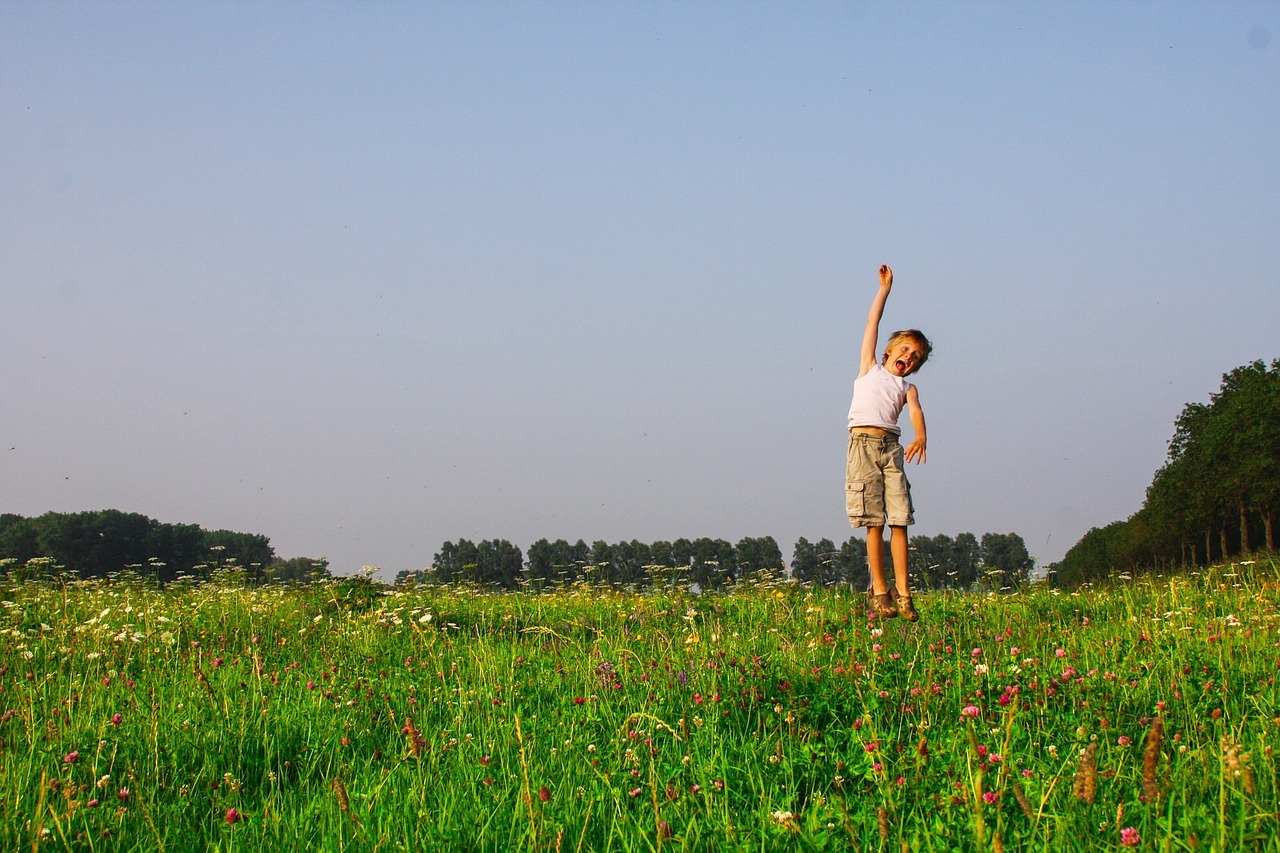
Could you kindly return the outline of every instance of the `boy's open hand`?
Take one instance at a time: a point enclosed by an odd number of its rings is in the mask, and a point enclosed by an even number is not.
[[[889,288],[892,286],[893,278],[893,273],[891,268],[887,265],[881,265],[879,269],[880,286],[884,288]]]
[[[926,462],[926,445],[924,440],[917,438],[910,443],[905,449],[904,453],[906,460],[918,464]]]

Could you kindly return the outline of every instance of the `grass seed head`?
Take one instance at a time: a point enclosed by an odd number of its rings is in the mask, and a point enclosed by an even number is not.
[[[1097,789],[1097,771],[1096,756],[1098,745],[1096,741],[1090,743],[1081,754],[1077,767],[1072,790],[1075,797],[1092,805],[1095,801]]]
[[[1025,816],[1029,819],[1034,819],[1035,813],[1021,785],[1015,782],[1011,787],[1015,798]]]
[[[1224,770],[1229,780],[1239,783],[1250,796],[1257,791],[1252,772],[1251,761],[1251,753],[1241,751],[1241,746],[1231,738],[1225,737],[1221,741],[1223,756]]]
[[[1164,725],[1162,717],[1157,716],[1153,720],[1148,730],[1144,749],[1143,766],[1143,798],[1149,803],[1153,803],[1159,799],[1160,793],[1157,778],[1157,770],[1159,762]]]

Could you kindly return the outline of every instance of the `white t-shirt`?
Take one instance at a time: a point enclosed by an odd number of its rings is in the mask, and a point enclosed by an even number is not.
[[[911,384],[904,378],[893,375],[880,364],[876,364],[865,374],[855,380],[853,397],[848,415],[848,427],[870,426],[879,427],[900,435],[901,431],[898,425],[898,418],[907,398],[907,391]]]

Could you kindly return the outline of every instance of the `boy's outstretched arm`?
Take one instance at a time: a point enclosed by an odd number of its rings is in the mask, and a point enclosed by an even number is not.
[[[925,421],[922,409],[919,402],[917,387],[913,384],[909,384],[907,391],[907,406],[914,433],[913,441],[905,448],[905,458],[918,464],[926,462],[926,451],[927,437]]]
[[[880,286],[870,309],[861,347],[859,377],[867,373],[878,361],[878,328],[893,281],[892,269],[886,265],[881,265],[879,269]]]

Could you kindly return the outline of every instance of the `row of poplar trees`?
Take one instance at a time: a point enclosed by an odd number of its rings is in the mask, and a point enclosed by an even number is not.
[[[1274,523],[1280,504],[1280,358],[1268,364],[1258,360],[1223,375],[1220,389],[1205,403],[1188,403],[1177,418],[1165,465],[1156,472],[1141,509],[1128,519],[1090,530],[1054,568],[1053,581],[1066,587],[1105,576],[1116,570],[1138,572],[1208,564],[1264,548],[1275,550]]]
[[[795,544],[789,568],[774,537],[744,538],[735,544],[723,539],[700,538],[648,543],[637,541],[610,543],[540,539],[528,548],[527,561],[519,548],[506,540],[446,541],[434,558],[431,570],[400,572],[395,582],[467,583],[504,589],[542,589],[579,582],[627,587],[680,584],[710,590],[753,579],[790,579],[820,585],[850,585],[856,589],[867,587],[866,541],[853,536],[838,546],[828,538],[812,542],[800,537]],[[986,533],[980,540],[969,532],[953,538],[945,535],[912,537],[909,551],[913,584],[920,587],[962,589],[983,586],[995,589],[1014,589],[1026,581],[1034,564],[1020,535]]]

